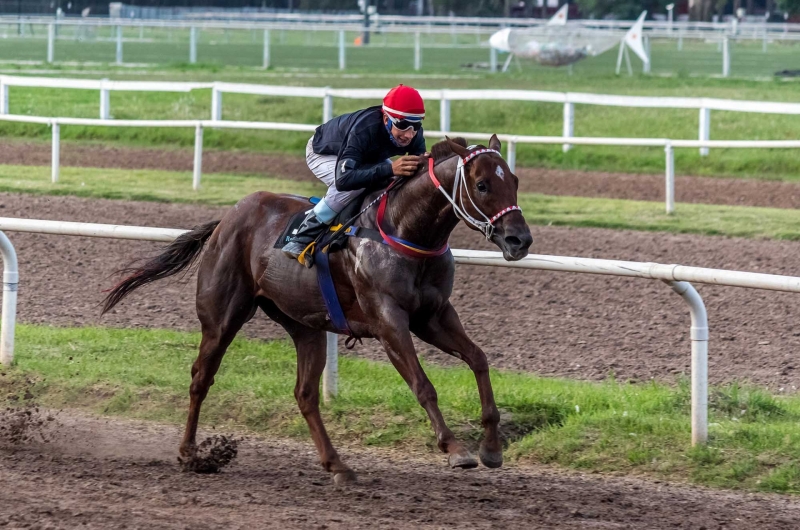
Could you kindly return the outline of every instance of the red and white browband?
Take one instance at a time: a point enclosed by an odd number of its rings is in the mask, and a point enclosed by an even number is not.
[[[464,168],[470,161],[481,154],[492,153],[496,154],[502,158],[501,154],[493,149],[483,148],[472,151],[465,157],[459,159],[454,182],[452,196],[446,192],[434,174],[434,162],[432,158],[429,159],[429,175],[436,188],[440,190],[452,205],[457,216],[475,227],[483,233],[487,239],[491,239],[494,229],[494,222],[511,211],[522,211],[518,205],[513,205],[505,208],[490,218],[480,210],[471,198],[464,174]],[[471,216],[464,207],[464,193],[466,195],[473,207],[484,219],[483,221]]]

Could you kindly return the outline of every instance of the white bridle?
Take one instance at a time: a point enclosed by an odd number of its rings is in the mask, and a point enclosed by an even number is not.
[[[465,166],[474,158],[482,154],[491,153],[496,154],[502,158],[501,154],[494,149],[482,148],[471,152],[464,158],[459,157],[453,187],[452,194],[448,194],[433,173],[433,158],[429,163],[429,175],[437,188],[453,206],[456,216],[476,228],[484,234],[487,240],[491,240],[494,230],[494,222],[504,215],[512,211],[522,211],[518,205],[513,205],[505,208],[490,218],[477,207],[469,192],[469,188],[466,183]],[[469,214],[464,206],[464,194],[474,209],[484,220],[477,219]],[[477,146],[471,146],[467,149],[473,149]]]

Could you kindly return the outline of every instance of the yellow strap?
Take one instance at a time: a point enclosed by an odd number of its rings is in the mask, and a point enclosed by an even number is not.
[[[316,244],[316,241],[312,241],[302,252],[298,257],[297,259],[301,264],[305,265],[306,254],[313,255],[314,251],[314,248]]]
[[[332,232],[336,232],[337,230],[341,229],[343,225],[341,224],[339,224],[335,226],[330,226],[329,230]]]

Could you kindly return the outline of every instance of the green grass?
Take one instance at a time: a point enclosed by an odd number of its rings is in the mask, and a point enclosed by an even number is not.
[[[507,444],[506,457],[524,462],[543,462],[578,469],[641,474],[720,487],[791,493],[800,492],[800,474],[796,471],[800,450],[800,397],[777,397],[735,384],[712,389],[710,404],[710,446],[690,449],[689,392],[685,381],[673,386],[651,383],[634,385],[609,379],[602,383],[589,383],[494,371],[492,377]],[[28,391],[44,406],[80,408],[96,412],[180,423],[185,417],[190,366],[195,357],[200,334],[157,330],[117,330],[98,328],[60,328],[20,324],[17,330],[16,367],[0,370],[0,389],[13,400]],[[294,351],[288,343],[237,339],[230,348],[203,408],[202,424],[275,435],[308,437],[307,429],[292,398],[295,366]],[[335,441],[384,446],[425,446],[435,452],[435,441],[426,416],[392,365],[345,357],[340,359],[339,397],[330,405],[323,406],[323,415]],[[465,368],[441,368],[425,367],[437,390],[444,416],[460,438],[473,445],[480,438],[478,397],[473,375]]]
[[[275,44],[276,69],[265,71],[245,65],[240,60],[248,54],[232,46],[250,46],[260,54],[260,43],[247,43],[248,35],[225,46],[212,38],[202,45],[214,48],[218,62],[195,65],[178,64],[139,68],[60,64],[51,67],[45,74],[78,77],[148,80],[221,81],[339,87],[388,87],[401,81],[421,88],[528,89],[653,96],[689,96],[797,102],[797,83],[776,80],[724,79],[691,76],[679,68],[676,76],[651,75],[613,76],[613,53],[577,65],[570,76],[566,70],[526,66],[522,70],[500,75],[434,65],[419,74],[410,71],[411,55],[401,48],[354,49],[346,74],[332,69],[329,60],[336,60],[334,47],[295,46],[288,36],[285,51]],[[683,109],[635,109],[580,105],[576,107],[575,134],[580,136],[698,138],[698,111]],[[561,135],[563,112],[560,104],[527,102],[458,101],[452,103],[452,130],[530,135]],[[708,157],[700,157],[697,150],[677,149],[676,170],[681,174],[796,180],[800,174],[800,159],[790,150],[713,150]],[[564,155],[558,146],[520,146],[517,155],[519,165],[586,170],[661,173],[665,165],[662,150],[607,147],[577,147]],[[204,119],[210,116],[210,90],[200,90],[187,93],[111,93],[111,114],[118,119]],[[311,99],[225,94],[223,118],[234,120],[277,121],[318,124],[322,117],[322,101]],[[52,116],[98,117],[99,97],[96,91],[22,88],[11,87],[9,103],[11,113]],[[712,113],[711,139],[797,139],[798,117],[716,111]],[[114,128],[63,126],[61,133],[64,139],[155,146],[190,146],[193,142],[192,130]],[[205,145],[209,148],[302,154],[308,133],[221,130],[206,132]],[[748,60],[771,70],[799,67],[795,46],[775,45],[766,56],[747,43],[734,46],[734,62]],[[25,124],[0,123],[0,136],[49,139],[48,127]],[[665,57],[675,57],[676,65],[692,64],[706,53],[717,54],[713,44],[688,44],[684,52],[665,50]],[[333,110],[338,115],[376,103],[371,101],[337,99]],[[0,40],[0,60],[13,57],[22,39]],[[451,49],[434,48],[428,54],[462,62],[468,59]],[[428,128],[438,128],[440,106],[434,101],[428,105]],[[5,72],[29,73],[40,67],[9,66]],[[70,42],[76,46],[108,46],[113,54],[113,43]],[[154,54],[171,43],[156,41]],[[604,66],[591,69],[592,61],[605,61]],[[320,46],[328,38],[318,34]],[[374,58],[360,60],[359,53]],[[278,60],[284,52],[286,61]],[[779,63],[769,63],[776,56]]]
[[[747,237],[758,237],[795,240],[800,238],[800,214],[798,210],[692,204],[678,204],[674,215],[666,215],[664,202],[653,202],[544,195],[521,193],[518,200],[528,222],[535,225],[548,225],[592,227]],[[300,182],[265,176],[252,176],[217,174],[204,174],[200,191],[191,190],[192,173],[145,170],[130,170],[62,167],[59,183],[52,185],[48,167],[14,166],[0,166],[0,191],[79,196],[83,197],[194,203],[219,206],[232,205],[247,194],[261,190],[279,193],[293,193],[307,196],[324,194],[324,186],[311,182]]]

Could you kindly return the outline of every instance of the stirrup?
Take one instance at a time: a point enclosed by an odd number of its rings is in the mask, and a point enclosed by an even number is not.
[[[316,246],[316,241],[313,241],[306,246],[306,247],[298,257],[297,260],[309,269],[313,267],[314,260],[313,258],[314,250]]]

